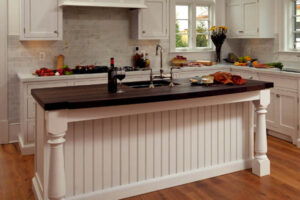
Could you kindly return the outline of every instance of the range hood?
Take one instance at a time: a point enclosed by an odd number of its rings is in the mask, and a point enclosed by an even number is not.
[[[59,6],[76,6],[95,7],[107,7],[126,8],[147,8],[146,3],[145,5],[145,0],[60,0],[59,2]]]

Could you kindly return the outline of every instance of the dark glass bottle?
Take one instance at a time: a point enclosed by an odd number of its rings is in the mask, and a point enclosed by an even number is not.
[[[114,65],[114,58],[111,58],[111,66],[108,71],[108,91],[111,93],[116,93],[117,91],[117,80],[116,71]]]

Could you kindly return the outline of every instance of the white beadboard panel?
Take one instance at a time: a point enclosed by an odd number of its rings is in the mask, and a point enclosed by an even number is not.
[[[243,138],[242,134],[243,118],[243,105],[242,103],[238,103],[237,106],[237,117],[236,115],[237,123],[237,137],[236,135],[237,143],[237,160],[241,160],[243,157]]]
[[[111,188],[112,186],[112,120],[110,119],[104,119],[103,130],[103,189]]]
[[[198,143],[197,145],[198,149],[198,168],[203,168],[205,165],[205,119],[205,109],[204,107],[200,107],[199,109],[198,107],[198,125],[197,123],[198,129],[197,127],[198,133]]]
[[[204,124],[205,128],[204,131],[204,142],[205,150],[204,148],[205,153],[204,157],[205,157],[204,163],[206,164],[203,166],[207,167],[211,166],[212,156],[212,107],[210,106],[208,106],[204,108],[204,114],[205,112],[204,119],[205,123]]]
[[[154,117],[153,113],[150,113],[146,115],[146,164],[145,162],[146,168],[146,179],[150,179],[154,177]]]
[[[136,117],[138,117],[138,151],[137,149],[138,155],[138,181],[142,181],[146,179],[146,160],[148,160],[149,158],[146,159],[146,114],[140,114]],[[152,136],[153,138],[153,135]]]
[[[184,171],[189,171],[191,168],[191,125],[190,127],[191,119],[191,114],[190,109],[184,109],[184,144]]]
[[[169,112],[169,119],[170,123],[169,130],[169,173],[171,174],[175,174],[177,171],[177,114],[176,110],[173,110]]]
[[[161,129],[162,127],[161,148],[161,167],[162,165],[161,172],[161,176],[165,176],[169,174],[170,173],[169,166],[169,158],[170,160],[169,153],[169,145],[170,139],[169,141],[170,125],[170,116],[168,111],[164,111],[163,113],[162,111],[162,117],[161,122],[162,120]]]
[[[237,118],[237,104],[231,104],[230,107],[230,125],[231,143],[230,148],[231,146],[231,161],[236,160],[237,158]]]
[[[138,120],[137,115],[127,117],[129,118],[129,182],[132,183],[137,182],[138,180]]]
[[[184,124],[183,122],[184,118],[183,113],[184,115],[184,110],[177,110],[177,126],[176,130],[177,134],[177,145],[176,149],[177,155],[177,159],[176,157],[177,163],[176,167],[177,169],[177,173],[183,172],[184,170]]]
[[[84,126],[84,122],[74,123],[74,158],[75,156],[74,165],[74,178],[75,176],[74,185],[74,193],[75,195],[82,194],[84,191],[84,164],[85,166],[84,159],[84,131],[85,133]]]
[[[121,120],[121,125],[120,129],[121,137],[121,185],[124,185],[129,183],[129,143],[129,117],[122,117]]]
[[[121,173],[120,167],[121,169],[121,154],[120,156],[121,150],[121,145],[120,140],[121,142],[121,136],[120,131],[121,133],[120,126],[120,117],[118,117],[112,119],[112,187],[119,186],[120,184],[121,178],[120,171]]]
[[[65,153],[65,168],[67,169],[66,172],[66,177],[67,183],[66,181],[67,192],[67,196],[73,196],[74,194],[74,166],[75,168],[74,161],[74,124],[72,123],[68,125],[68,131],[65,137],[67,142],[64,147]]]
[[[225,162],[225,120],[225,106],[223,105],[218,105],[218,140],[218,145],[217,143],[218,149],[218,164],[221,164]]]
[[[229,162],[230,161],[231,153],[231,129],[230,124],[231,118],[230,118],[231,116],[230,111],[231,113],[230,104],[226,104],[228,105],[225,105],[224,129],[224,136],[225,156],[225,163]]]
[[[87,121],[85,122],[84,123],[84,163],[91,163],[88,165],[84,165],[84,191],[85,193],[92,192],[93,190],[93,164],[94,166],[93,151],[94,147],[93,146],[93,136],[94,136],[93,132],[93,128],[94,126],[93,121]]]
[[[198,108],[193,108],[195,109],[191,109],[191,127],[190,125],[191,131],[191,169],[197,169],[198,167],[198,127]]]
[[[154,114],[154,173],[154,177],[161,177],[162,175],[162,112],[159,112]],[[149,133],[152,134],[153,134],[153,133]]]
[[[177,173],[213,167],[224,164],[249,159],[249,103],[238,103],[194,108],[135,115],[98,120],[70,123],[66,138],[66,143],[64,148],[66,163],[67,197],[75,196],[84,193],[97,191],[135,183],[145,180],[150,180],[158,177],[167,176]]]
[[[95,120],[94,123],[94,137],[93,135],[94,141],[93,139],[94,153],[93,151],[94,158],[93,173],[94,171],[93,177],[94,175],[94,191],[100,190],[103,189],[103,120]]]
[[[218,106],[216,105],[217,106],[212,106],[212,115],[211,120],[212,118],[211,125],[212,125],[211,140],[212,158],[211,162],[213,166],[217,164],[218,164],[218,131]]]

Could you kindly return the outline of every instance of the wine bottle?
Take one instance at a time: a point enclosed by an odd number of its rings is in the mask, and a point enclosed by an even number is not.
[[[117,82],[116,71],[114,65],[114,58],[111,58],[111,66],[108,71],[108,91],[111,93],[116,93],[117,91]]]

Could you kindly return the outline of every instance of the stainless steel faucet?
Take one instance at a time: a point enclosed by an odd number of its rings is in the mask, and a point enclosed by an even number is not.
[[[160,76],[158,77],[154,77],[156,78],[160,78],[162,79],[168,77],[164,75],[163,72],[164,72],[163,67],[163,49],[161,45],[159,44],[157,44],[156,49],[156,55],[157,57],[159,53],[158,52],[160,49]]]

